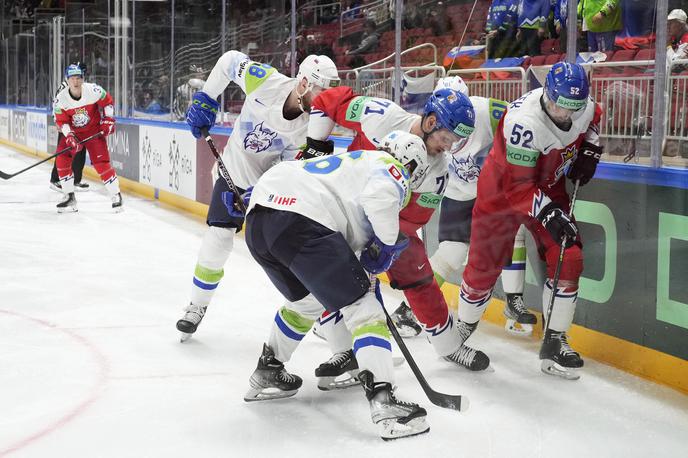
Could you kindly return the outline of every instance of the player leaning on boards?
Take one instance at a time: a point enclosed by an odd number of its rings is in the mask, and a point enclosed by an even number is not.
[[[575,221],[567,215],[570,205],[564,175],[568,167],[567,177],[584,185],[593,177],[602,149],[599,145],[599,123],[602,109],[589,96],[589,85],[586,73],[581,65],[561,62],[554,65],[547,75],[544,87],[529,92],[510,104],[497,129],[493,147],[481,171],[473,214],[470,243],[471,251],[463,277],[460,294],[457,326],[465,340],[473,333],[488,304],[494,284],[511,254],[515,234],[522,223],[529,229],[547,266],[547,278],[543,291],[543,310],[547,310],[551,294],[551,283],[559,258],[560,246],[565,240],[566,244],[560,277],[548,326],[540,352],[543,372],[571,379],[578,378],[574,370],[583,366],[583,359],[568,345],[566,333],[572,324],[578,292],[579,279],[583,268],[582,244]]]
[[[412,309],[423,325],[429,340],[438,354],[448,361],[475,370],[481,370],[489,366],[489,360],[484,353],[462,345],[443,295],[434,277],[423,242],[417,234],[418,230],[427,223],[438,206],[446,188],[448,176],[448,152],[452,153],[461,149],[473,131],[475,115],[468,97],[451,89],[445,89],[432,94],[426,102],[422,116],[407,112],[389,100],[356,95],[348,86],[327,90],[314,100],[308,132],[308,143],[316,147],[329,136],[335,124],[352,129],[356,134],[348,150],[375,148],[384,136],[397,129],[422,137],[428,153],[429,168],[426,179],[412,192],[409,205],[400,212],[399,228],[410,241],[409,247],[387,273],[392,287],[403,291]],[[350,334],[335,313],[320,318],[320,330],[330,345],[334,357],[318,368],[317,373],[332,375],[338,369],[347,371],[355,365],[350,348]]]
[[[302,384],[301,378],[287,372],[284,366],[324,309],[342,314],[344,321],[353,334],[353,348],[361,369],[359,376],[370,405],[372,421],[378,426],[381,437],[386,440],[421,434],[429,430],[424,409],[415,404],[398,401],[393,394],[393,370],[390,337],[381,303],[376,297],[377,282],[372,289],[369,275],[386,271],[409,243],[399,228],[399,213],[410,201],[412,189],[420,184],[426,171],[427,154],[421,138],[397,130],[385,138],[382,151],[356,151],[310,160],[277,164],[263,175],[253,189],[246,221],[246,242],[252,255],[263,268],[272,282],[288,301],[275,315],[268,342],[264,346],[255,371],[250,378],[251,388],[245,397],[246,402],[293,396]]]
[[[253,61],[245,54],[233,50],[226,53],[218,60],[202,90],[196,93],[187,112],[187,121],[195,138],[200,138],[202,129],[212,129],[219,106],[216,99],[232,81],[246,93],[246,98],[223,153],[223,160],[233,181],[242,193],[251,187],[265,171],[278,161],[295,159],[305,141],[311,102],[325,88],[338,86],[340,82],[335,64],[326,56],[308,55],[301,64],[296,78],[285,77],[270,66]],[[194,273],[190,303],[184,315],[176,324],[183,341],[192,335],[203,318],[207,308],[224,273],[224,266],[232,250],[234,235],[242,226],[245,216],[233,206],[238,196],[234,196],[224,178],[220,176],[215,182],[207,217],[208,228],[201,245]]]
[[[66,196],[57,206],[58,213],[78,211],[74,192],[75,188],[72,162],[75,154],[85,147],[88,152],[93,166],[101,178],[112,201],[112,207],[115,212],[122,211],[122,198],[116,173],[111,164],[105,137],[114,132],[115,126],[113,100],[109,93],[99,85],[83,82],[83,69],[76,64],[71,64],[64,70],[68,86],[57,94],[53,104],[56,126],[63,136],[57,147],[58,151],[71,146],[71,151],[57,156],[56,163],[61,189]],[[103,133],[81,145],[79,141],[98,133]]]

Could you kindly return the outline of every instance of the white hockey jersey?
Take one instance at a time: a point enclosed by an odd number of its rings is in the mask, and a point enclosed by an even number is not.
[[[455,200],[464,201],[475,199],[477,194],[477,181],[484,162],[492,146],[496,128],[509,102],[496,99],[475,96],[471,96],[470,100],[473,105],[476,117],[475,124],[475,129],[462,149],[451,156],[449,167],[449,183],[445,194],[447,198]]]
[[[223,159],[235,184],[239,187],[245,189],[254,184],[260,176],[277,162],[294,159],[300,148],[305,142],[309,116],[305,113],[293,120],[286,120],[283,116],[283,105],[290,93],[297,84],[297,80],[282,75],[271,66],[253,61],[245,54],[232,50],[224,54],[217,62],[203,88],[203,92],[216,99],[233,80],[247,95],[239,116],[235,122],[234,129],[223,152]]]
[[[374,234],[384,243],[390,245],[396,243],[399,231],[399,213],[410,197],[408,171],[390,155],[381,151],[363,151],[359,150],[305,161],[292,161],[279,164],[267,171],[258,181],[253,190],[248,213],[257,205],[301,214],[333,230],[342,233],[354,252],[360,251]]]

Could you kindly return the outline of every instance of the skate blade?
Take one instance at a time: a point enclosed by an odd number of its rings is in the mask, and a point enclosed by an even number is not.
[[[78,209],[75,207],[69,207],[65,208],[61,208],[57,210],[57,213],[60,214],[67,213],[71,213],[78,212]]]
[[[294,390],[281,390],[278,388],[251,388],[244,397],[244,401],[247,402],[262,401],[278,399],[290,397],[294,396],[297,393],[298,389]]]
[[[579,369],[565,368],[552,360],[546,359],[541,361],[541,371],[546,374],[559,377],[568,380],[576,380],[580,379],[580,375],[577,370]]]
[[[180,335],[180,342],[183,343],[190,339],[193,335],[193,333],[189,333],[181,332]]]
[[[357,378],[358,370],[348,372],[337,377],[331,376],[323,377],[319,377],[318,382],[318,388],[323,391],[330,391],[346,389],[360,385],[360,380]]]
[[[82,188],[75,186],[75,192],[88,192],[90,188]]]
[[[377,424],[379,429],[380,436],[384,441],[388,441],[416,436],[421,434],[428,433],[430,429],[425,416],[422,416],[411,420],[406,423],[400,423],[394,419],[382,420]]]
[[[113,208],[113,213],[122,213],[124,210],[123,206],[121,206]]]
[[[507,319],[505,326],[506,331],[513,335],[524,337],[528,337],[532,336],[533,329],[533,325],[531,324],[518,323],[518,322],[512,319]]]

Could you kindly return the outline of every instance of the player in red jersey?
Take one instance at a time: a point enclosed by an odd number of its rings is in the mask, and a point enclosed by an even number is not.
[[[422,116],[407,112],[389,100],[357,95],[347,86],[324,91],[314,100],[309,123],[308,144],[304,154],[309,155],[332,151],[326,140],[336,123],[354,131],[355,136],[349,150],[378,148],[383,137],[394,129],[416,134],[424,140],[428,153],[429,169],[423,182],[413,193],[409,203],[400,214],[400,231],[409,238],[410,244],[387,273],[393,288],[402,290],[411,308],[423,327],[436,352],[447,360],[474,370],[481,370],[489,365],[489,359],[483,354],[461,344],[443,295],[435,279],[423,242],[416,232],[428,222],[439,205],[447,185],[449,153],[459,151],[467,141],[474,128],[475,115],[472,104],[465,95],[451,89],[436,91],[427,101]],[[342,332],[337,316],[325,315],[320,320],[321,330],[335,354],[330,361],[318,368],[318,373],[333,373],[332,364],[342,368],[351,368],[351,354],[345,359],[344,354],[351,345],[351,337]]]
[[[105,137],[114,132],[115,121],[112,97],[100,85],[83,82],[83,70],[77,65],[68,65],[65,71],[65,76],[68,86],[58,93],[53,103],[53,107],[57,128],[64,135],[57,146],[58,151],[71,146],[71,151],[57,156],[56,163],[62,191],[65,195],[65,199],[56,206],[59,213],[77,211],[76,200],[74,194],[74,178],[72,170],[73,156],[85,147],[93,165],[100,176],[112,200],[112,208],[117,212],[122,210],[122,199],[116,174],[111,164],[107,144]],[[79,142],[100,132],[102,134],[82,144]]]
[[[552,280],[559,259],[560,245],[565,242],[566,248],[551,315],[540,353],[543,372],[571,379],[579,378],[573,370],[583,366],[583,359],[568,345],[566,333],[572,324],[578,292],[578,283],[583,268],[582,245],[575,221],[568,216],[569,200],[565,185],[564,174],[583,185],[593,177],[602,149],[599,145],[599,124],[602,112],[600,106],[589,97],[589,82],[581,65],[559,62],[548,73],[544,87],[529,92],[509,105],[497,128],[493,146],[481,172],[473,214],[468,263],[464,271],[460,294],[457,327],[464,343],[474,331],[488,304],[494,285],[504,266],[509,264],[515,236],[522,223],[530,230],[547,265],[547,280],[543,289],[543,310],[547,310],[552,291]]]

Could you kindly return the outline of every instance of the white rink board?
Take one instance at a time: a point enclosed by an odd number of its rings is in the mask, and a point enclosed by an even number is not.
[[[195,200],[196,196],[196,140],[187,130],[139,125],[139,182]]]

